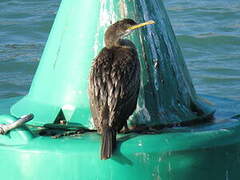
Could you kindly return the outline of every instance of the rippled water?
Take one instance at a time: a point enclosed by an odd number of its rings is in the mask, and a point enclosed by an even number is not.
[[[240,0],[228,0],[230,1],[218,0],[215,1],[207,0],[196,1],[192,0],[184,0],[180,1],[174,0],[167,0],[165,3],[174,29],[181,47],[196,89],[198,93],[230,98],[240,100]]]
[[[59,4],[61,0],[43,0],[39,1],[31,0],[0,0],[0,53],[0,99],[22,95],[26,94],[31,84],[32,79],[43,50],[45,44]]]
[[[197,1],[191,0],[165,0],[164,3],[166,7],[176,35],[182,49],[196,89],[198,93],[240,100],[240,0],[228,0],[230,1],[218,0],[214,1],[208,0]],[[0,99],[22,95],[27,93],[46,41],[59,4],[61,0],[43,0],[39,1],[31,0],[0,0],[0,78]]]

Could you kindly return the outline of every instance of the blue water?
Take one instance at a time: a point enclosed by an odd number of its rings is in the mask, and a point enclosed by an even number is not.
[[[181,47],[194,84],[197,92],[203,94],[236,100],[240,100],[240,0],[231,0],[227,1],[221,0],[211,1],[213,0],[203,0],[199,1],[191,0],[165,0],[164,3],[166,7],[179,43]],[[43,0],[39,1],[33,0],[0,0],[0,91],[0,99],[19,96],[27,93],[38,64],[59,4],[61,0]]]
[[[197,1],[191,0],[166,0],[164,3],[168,10],[169,16],[181,47],[196,89],[198,93],[240,100],[240,0],[231,0],[227,1],[221,0],[214,0],[216,1],[206,0]]]
[[[31,84],[32,79],[37,67],[50,30],[60,2],[60,0],[42,0],[38,1],[34,0],[0,0],[0,70],[0,99],[5,98],[13,97],[26,94]]]

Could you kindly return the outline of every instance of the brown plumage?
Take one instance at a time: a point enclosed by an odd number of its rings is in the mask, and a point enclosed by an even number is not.
[[[99,134],[102,135],[101,159],[107,159],[111,157],[116,144],[116,135],[125,125],[127,128],[127,120],[134,111],[136,107],[140,84],[140,66],[136,49],[134,45],[131,41],[122,39],[122,37],[126,36],[135,29],[148,24],[152,24],[154,22],[137,25],[137,23],[130,19],[123,19],[110,26],[105,33],[105,45],[106,45],[95,59],[90,73],[89,92],[90,102],[90,106],[93,118],[94,124]]]

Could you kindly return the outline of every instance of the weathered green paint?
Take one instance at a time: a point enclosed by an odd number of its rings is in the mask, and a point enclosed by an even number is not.
[[[35,117],[32,124],[43,124],[53,122],[62,108],[68,122],[75,122],[80,123],[84,126],[89,127],[90,114],[87,93],[88,75],[91,62],[103,46],[103,34],[110,20],[114,21],[128,16],[140,22],[151,19],[155,20],[157,24],[134,33],[131,38],[137,45],[142,67],[142,82],[138,108],[132,121],[134,123],[164,124],[190,120],[197,117],[190,109],[190,100],[194,102],[206,114],[212,113],[204,102],[197,97],[170,24],[164,8],[160,0],[137,0],[133,1],[125,0],[70,0],[63,0],[57,16],[32,85],[28,95],[13,106],[11,111],[13,115],[18,116],[34,112]],[[32,126],[18,128],[5,135],[0,136],[0,159],[1,179],[40,180],[56,179],[60,180],[73,179],[93,180],[130,179],[145,180],[158,179],[170,180],[235,179],[239,179],[240,155],[239,151],[240,145],[240,123],[238,119],[225,122],[191,128],[174,128],[164,130],[161,134],[149,135],[131,134],[119,135],[117,149],[111,159],[103,161],[99,159],[100,136],[95,133],[89,133],[75,137],[66,137],[55,139],[38,135],[38,129]],[[8,123],[17,119],[11,115],[0,115],[0,123]],[[6,114],[6,109],[1,107],[9,105],[10,101],[1,101],[0,110]]]
[[[91,119],[87,89],[89,72],[92,61],[104,45],[103,40],[104,32],[110,23],[125,17],[132,18],[139,22],[147,21],[151,19],[157,22],[155,25],[151,25],[133,33],[131,38],[137,46],[142,68],[142,77],[141,89],[138,103],[138,107],[131,123],[157,124],[166,124],[192,120],[198,117],[190,107],[191,101],[195,103],[203,112],[203,116],[213,112],[197,97],[179,47],[162,3],[158,0],[137,0],[133,1],[123,0],[106,0],[102,1],[96,0],[63,0],[58,13],[48,40],[37,71],[32,84],[29,94],[12,107],[11,111],[13,115],[18,116],[24,114],[33,113],[35,117],[32,123],[39,124],[50,123],[54,121],[61,108],[62,109],[67,121],[70,122],[80,123],[84,126],[91,127],[90,119]]]
[[[67,137],[56,139],[49,137],[38,136],[31,133],[31,129],[34,133],[34,127],[29,130],[17,129],[12,131],[6,136],[0,136],[0,160],[1,178],[11,180],[17,179],[28,180],[38,180],[43,179],[47,180],[56,179],[61,180],[70,179],[77,180],[81,179],[86,180],[120,180],[124,179],[149,180],[157,180],[161,179],[168,180],[177,180],[181,179],[188,180],[215,179],[220,180],[224,179],[234,180],[239,178],[240,156],[239,147],[240,149],[240,122],[236,120],[232,121],[195,128],[178,128],[166,130],[161,134],[155,135],[138,135],[136,134],[122,135],[118,137],[118,147],[112,158],[104,161],[99,159],[99,147],[100,137],[95,133],[89,133],[75,137]],[[6,141],[7,137],[10,141]]]
[[[240,154],[239,150],[240,146],[240,119],[233,119],[220,123],[203,125],[193,128],[179,128],[165,129],[161,134],[155,135],[143,135],[131,134],[118,136],[118,146],[113,158],[102,162],[99,157],[100,137],[95,133],[90,133],[74,137],[65,137],[57,139],[37,135],[37,129],[33,127],[26,128],[26,127],[16,129],[5,135],[0,137],[0,159],[1,179],[13,180],[17,179],[22,180],[39,180],[43,179],[48,180],[56,179],[61,180],[69,179],[98,180],[112,179],[116,180],[120,179],[153,180],[177,180],[181,179],[188,180],[196,179],[239,180]],[[0,100],[0,113],[5,111],[3,107],[8,107],[18,99]],[[0,115],[0,123],[9,123],[17,119],[8,115]],[[230,105],[231,101],[224,106]]]

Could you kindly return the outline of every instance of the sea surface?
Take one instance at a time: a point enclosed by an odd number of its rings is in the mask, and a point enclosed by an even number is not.
[[[197,93],[224,98],[236,100],[240,100],[240,0],[203,0],[199,1],[193,0],[163,0],[178,40],[183,52],[183,54],[195,86]],[[0,0],[0,99],[25,95],[28,91],[39,61],[49,33],[51,27],[61,0]]]

